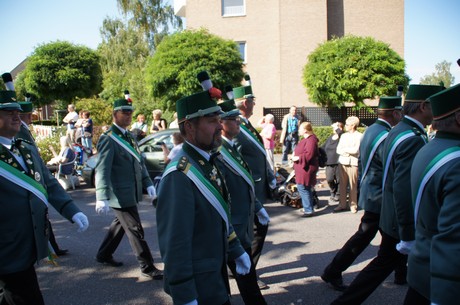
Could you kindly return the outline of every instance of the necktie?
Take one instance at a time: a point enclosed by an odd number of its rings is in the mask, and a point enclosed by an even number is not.
[[[133,144],[133,140],[129,132],[127,130],[125,133],[125,137],[127,141],[130,145],[134,147]]]

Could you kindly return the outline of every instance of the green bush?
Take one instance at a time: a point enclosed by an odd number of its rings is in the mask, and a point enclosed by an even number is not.
[[[57,153],[59,153],[60,149],[60,137],[66,134],[66,130],[65,127],[59,127],[53,134],[51,137],[43,138],[37,137],[34,133],[34,135],[39,152],[42,159],[45,163],[52,159],[54,156],[50,148],[51,145],[56,152]]]

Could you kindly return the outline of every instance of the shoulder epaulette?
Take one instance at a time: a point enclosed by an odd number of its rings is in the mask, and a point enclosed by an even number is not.
[[[185,173],[189,170],[190,166],[191,166],[187,157],[186,156],[182,156],[179,160],[177,164],[177,169]]]
[[[424,134],[418,129],[419,128],[414,127],[413,126],[412,131],[413,131],[415,135],[420,136]]]

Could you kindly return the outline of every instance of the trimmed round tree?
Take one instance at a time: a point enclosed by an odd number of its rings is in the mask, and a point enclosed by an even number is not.
[[[164,109],[175,111],[175,104],[177,100],[183,97],[203,90],[197,78],[197,74],[204,70],[208,72],[215,88],[219,88],[223,93],[226,85],[240,86],[240,83],[244,76],[243,67],[243,62],[236,43],[230,40],[226,40],[203,29],[199,30],[187,30],[172,35],[164,39],[158,46],[154,55],[149,59],[146,69],[146,81],[149,92],[155,100]]]
[[[99,57],[95,51],[87,47],[76,45],[63,41],[58,41],[39,46],[28,59],[25,71],[25,77],[24,82],[27,91],[36,95],[38,99],[47,103],[57,100],[62,101],[68,104],[75,101],[76,98],[83,98],[92,97],[101,91],[102,77],[101,68],[99,62]]]
[[[341,107],[348,103],[354,103],[356,109],[366,107],[364,100],[376,98],[383,95],[396,96],[397,86],[402,85],[405,89],[409,82],[409,78],[405,73],[405,61],[385,43],[369,37],[359,37],[350,35],[340,38],[336,38],[319,45],[308,57],[308,63],[304,66],[303,77],[303,83],[312,102],[321,106],[336,107]]]

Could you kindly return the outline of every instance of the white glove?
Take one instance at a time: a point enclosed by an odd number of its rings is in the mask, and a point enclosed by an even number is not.
[[[264,208],[261,208],[256,214],[260,223],[261,224],[265,226],[270,222],[270,219],[268,214]]]
[[[401,254],[408,255],[410,254],[411,249],[415,243],[415,240],[409,241],[403,241],[401,240],[396,246],[397,252],[398,250]]]
[[[82,232],[87,230],[89,226],[89,222],[87,216],[82,213],[83,212],[79,212],[74,215],[73,214],[72,221],[74,222],[79,226],[78,231],[78,232]]]
[[[156,190],[154,186],[151,186],[147,187],[147,192],[151,199],[155,199],[157,197]]]
[[[99,215],[103,213],[106,214],[109,212],[110,208],[109,209],[109,204],[108,200],[98,200],[97,202],[96,200],[96,205],[95,209],[97,213]]]
[[[192,301],[185,304],[183,305],[198,305],[198,303],[196,299]]]
[[[271,189],[275,189],[277,184],[277,181],[275,177],[269,184],[269,186]]]
[[[245,251],[242,255],[235,259],[236,267],[236,272],[241,275],[245,275],[249,273],[251,266],[251,261],[249,256]]]

